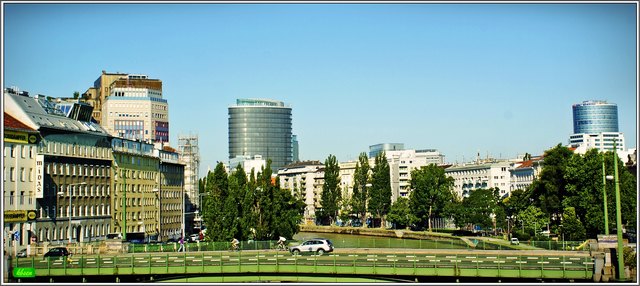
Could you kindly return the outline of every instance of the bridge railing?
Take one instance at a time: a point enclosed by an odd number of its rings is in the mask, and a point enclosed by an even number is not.
[[[365,238],[359,238],[332,240],[335,248],[390,248],[413,249],[468,249],[491,250],[507,250],[522,249],[521,247],[512,245],[507,241],[499,243],[469,238],[471,245],[461,240],[455,239],[428,240],[410,239],[403,239],[379,237],[369,237]],[[583,248],[578,247],[584,243],[581,241],[524,241],[519,243],[546,250],[588,250],[588,245]],[[179,248],[179,244],[175,243],[165,244],[130,244],[128,250],[129,253],[163,252],[176,252]],[[197,242],[185,243],[186,252],[205,251],[213,251],[228,250],[232,248],[230,242],[214,242],[203,241]],[[271,241],[241,241],[239,247],[242,250],[261,250],[274,249],[278,241],[269,240]],[[301,241],[293,241],[287,243],[288,246],[298,245]]]
[[[55,258],[17,258],[12,261],[14,267],[34,268],[38,276],[134,275],[180,273],[185,274],[224,273],[294,273],[386,275],[486,277],[537,278],[591,279],[594,267],[593,257],[581,255],[558,255],[508,254],[504,255],[472,253],[454,254],[421,253],[399,254],[391,252],[335,253],[320,255],[292,255],[271,250],[267,251],[246,251],[232,252],[228,251],[189,253],[158,253],[115,255],[75,255],[67,259]]]

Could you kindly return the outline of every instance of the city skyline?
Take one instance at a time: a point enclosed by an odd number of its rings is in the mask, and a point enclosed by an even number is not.
[[[407,149],[437,149],[445,155],[445,161],[452,163],[473,160],[479,152],[481,157],[510,158],[526,152],[537,156],[559,143],[565,146],[572,131],[572,105],[587,100],[605,100],[618,106],[619,130],[624,133],[628,148],[635,148],[637,135],[637,29],[636,6],[631,4],[344,4],[4,4],[4,87],[16,86],[23,90],[55,97],[71,97],[74,91],[84,92],[103,71],[144,74],[163,81],[163,97],[169,101],[170,143],[176,148],[180,134],[198,134],[201,142],[201,175],[218,162],[228,162],[228,108],[241,98],[266,98],[286,102],[292,109],[292,132],[298,137],[301,160],[324,160],[331,153],[340,161],[355,160],[360,153],[379,143],[403,143]]]

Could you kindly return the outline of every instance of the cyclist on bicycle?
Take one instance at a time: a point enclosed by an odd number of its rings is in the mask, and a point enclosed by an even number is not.
[[[239,242],[236,238],[232,238],[234,239],[231,241],[232,250],[239,250]]]
[[[280,235],[278,242],[277,241],[278,245],[278,249],[282,249],[285,250],[286,248],[285,246],[286,238],[285,238],[281,236]]]

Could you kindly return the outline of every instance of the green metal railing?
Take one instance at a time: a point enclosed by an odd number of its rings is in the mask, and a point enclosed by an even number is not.
[[[335,248],[388,248],[411,249],[467,249],[490,250],[506,250],[523,249],[523,247],[512,245],[507,241],[500,243],[487,241],[470,237],[466,239],[472,243],[472,246],[459,239],[424,240],[412,239],[404,239],[380,237],[368,237],[362,238],[332,240]],[[519,245],[526,245],[540,249],[551,250],[577,251],[578,250],[588,251],[588,244],[582,248],[578,248],[585,243],[581,241],[521,241]],[[162,244],[130,244],[128,247],[128,253],[167,252],[176,252],[179,248],[179,243],[166,243]],[[230,242],[211,242],[204,241],[200,242],[184,243],[186,252],[205,251],[217,251],[230,249]],[[277,241],[241,241],[239,246],[241,250],[263,250],[274,249]],[[290,246],[299,244],[301,241],[293,241],[286,243]]]
[[[46,277],[67,276],[86,276],[107,275],[112,276],[137,275],[184,274],[196,275],[207,274],[280,273],[362,275],[429,276],[470,277],[576,279],[592,279],[594,263],[593,258],[585,255],[545,255],[516,254],[496,255],[473,252],[462,254],[425,253],[403,254],[382,251],[350,254],[344,253],[334,253],[322,255],[292,255],[287,252],[270,250],[266,251],[234,251],[130,254],[118,255],[90,255],[72,256],[70,260],[62,258],[45,258],[41,257],[17,258],[12,261],[13,267],[35,268],[36,276]]]

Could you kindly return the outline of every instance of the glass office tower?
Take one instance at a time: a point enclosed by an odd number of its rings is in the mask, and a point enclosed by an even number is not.
[[[573,105],[573,118],[574,134],[595,134],[605,132],[618,132],[618,124],[617,105],[612,103],[608,103],[605,101],[585,101],[582,103]]]
[[[293,158],[292,141],[292,121],[291,108],[285,105],[280,101],[265,99],[237,99],[236,105],[229,106],[229,159],[233,159],[237,156],[248,156],[261,155],[265,160],[271,159],[272,163],[271,167],[274,173],[280,168],[291,163]]]

